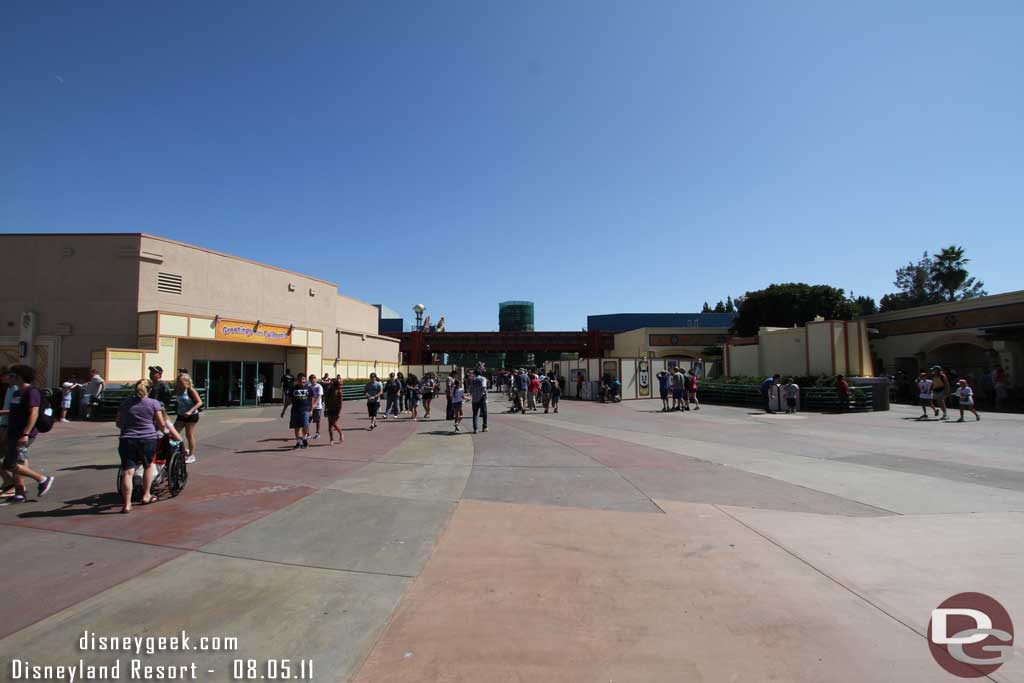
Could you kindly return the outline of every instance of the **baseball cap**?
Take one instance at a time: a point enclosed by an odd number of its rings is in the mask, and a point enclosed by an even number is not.
[[[152,372],[156,372],[162,374],[163,370],[161,366],[151,366],[147,369]]]

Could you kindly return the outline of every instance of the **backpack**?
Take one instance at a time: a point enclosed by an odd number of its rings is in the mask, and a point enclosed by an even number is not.
[[[38,417],[35,424],[35,428],[40,433],[46,433],[52,430],[54,422],[52,406],[44,393],[40,392],[40,401]]]

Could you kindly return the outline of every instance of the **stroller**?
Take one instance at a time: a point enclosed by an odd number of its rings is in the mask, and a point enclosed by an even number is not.
[[[154,461],[157,469],[151,488],[151,494],[159,498],[170,497],[176,497],[187,486],[188,476],[187,467],[180,442],[171,440],[169,436],[163,435],[158,442]],[[143,468],[136,468],[133,478],[132,489],[132,496],[133,502],[137,502],[141,499],[143,491]],[[123,495],[123,487],[122,483],[123,469],[119,467],[117,472],[116,487],[119,496]]]

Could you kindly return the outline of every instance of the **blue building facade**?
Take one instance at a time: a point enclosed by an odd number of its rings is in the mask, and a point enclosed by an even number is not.
[[[618,313],[614,314],[592,315],[587,317],[587,331],[623,332],[646,327],[662,328],[697,327],[731,327],[736,313]]]

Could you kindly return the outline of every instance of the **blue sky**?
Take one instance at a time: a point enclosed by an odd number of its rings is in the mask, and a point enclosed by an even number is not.
[[[405,312],[418,301],[455,329],[496,329],[499,300],[533,299],[541,329],[577,329],[590,313],[699,310],[701,304],[784,280],[831,284],[878,298],[890,290],[896,267],[949,243],[963,244],[990,293],[1024,288],[1019,266],[1024,240],[1024,2],[947,2],[482,2],[6,3],[0,27],[0,232],[146,231],[334,280],[344,293]]]

